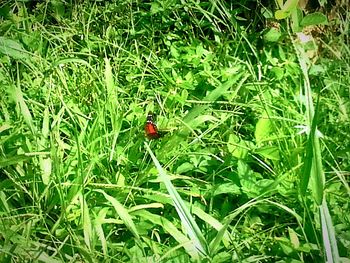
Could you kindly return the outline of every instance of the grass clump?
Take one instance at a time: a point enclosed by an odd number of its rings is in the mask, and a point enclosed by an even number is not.
[[[8,1],[0,4],[0,82],[1,96],[0,131],[0,259],[5,262],[40,261],[65,262],[69,261],[104,262],[292,262],[345,261],[349,258],[349,189],[347,177],[349,173],[349,54],[346,30],[348,10],[341,6],[336,7],[346,11],[317,31],[318,36],[306,33],[305,19],[299,21],[293,12],[308,12],[293,6],[268,6],[259,2],[247,1],[231,4],[221,1],[160,1],[58,2],[16,2]],[[146,140],[144,126],[149,110],[156,114],[156,124],[162,136],[159,140]],[[280,21],[273,17],[275,10],[284,12]],[[307,16],[308,26],[318,14]],[[326,8],[320,17],[324,26]]]

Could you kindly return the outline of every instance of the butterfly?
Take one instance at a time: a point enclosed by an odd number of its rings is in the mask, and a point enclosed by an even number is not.
[[[147,120],[144,129],[145,127],[145,132],[148,139],[156,139],[160,138],[160,135],[157,127],[155,123],[154,122],[154,114],[151,112],[149,112],[147,116]]]

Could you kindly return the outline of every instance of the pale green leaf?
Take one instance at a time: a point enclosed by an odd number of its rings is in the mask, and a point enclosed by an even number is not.
[[[272,123],[268,116],[264,114],[258,121],[255,128],[255,137],[257,145],[259,145],[266,140],[268,140],[270,135],[272,131]]]
[[[102,249],[104,255],[107,256],[108,251],[107,247],[107,243],[104,232],[102,226],[105,222],[106,224],[105,219],[107,214],[109,210],[109,208],[107,207],[103,207],[99,212],[94,221],[94,229],[101,243]]]
[[[88,204],[87,203],[84,197],[80,192],[79,195],[80,205],[82,218],[83,228],[84,239],[86,246],[90,249],[91,249],[92,235],[92,227]]]
[[[288,227],[288,229],[290,241],[292,243],[293,247],[297,249],[298,247],[299,249],[300,243],[299,239],[296,233],[292,228]]]
[[[281,36],[282,35],[279,29],[272,27],[274,28],[270,28],[264,35],[264,39],[269,42],[277,42]]]
[[[52,165],[52,161],[50,157],[46,157],[46,158],[41,157],[40,160],[41,172],[42,180],[45,185],[48,185],[50,181],[51,175]]]
[[[322,205],[320,207],[320,213],[321,221],[322,233],[323,243],[325,251],[327,262],[332,263],[336,263],[340,262],[339,258],[339,254],[337,244],[336,235],[332,221],[327,204],[326,199],[323,199]]]
[[[264,158],[277,161],[280,160],[279,148],[274,146],[264,146],[266,147],[261,147],[257,149],[254,150],[254,153],[261,155]]]
[[[0,53],[7,55],[15,59],[26,59],[30,58],[29,53],[23,48],[22,44],[14,40],[4,37],[0,36]]]

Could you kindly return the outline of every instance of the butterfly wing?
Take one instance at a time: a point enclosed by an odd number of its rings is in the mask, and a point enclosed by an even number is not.
[[[156,139],[160,137],[158,130],[156,126],[153,122],[147,121],[147,123],[145,125],[145,130],[146,136],[150,139]]]

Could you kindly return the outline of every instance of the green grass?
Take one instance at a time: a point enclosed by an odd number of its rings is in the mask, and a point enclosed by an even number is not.
[[[339,5],[339,15],[327,25],[319,38],[314,37],[313,42],[301,43],[291,28],[289,18],[274,21],[276,31],[270,31],[268,11],[272,14],[276,6],[266,6],[249,0],[230,5],[224,1],[101,1],[80,3],[55,1],[41,2],[7,1],[0,5],[0,262],[345,262],[350,260],[349,176],[350,172],[350,92],[350,56],[348,33],[349,9]],[[162,139],[148,141],[143,132],[148,111],[155,112]]]

